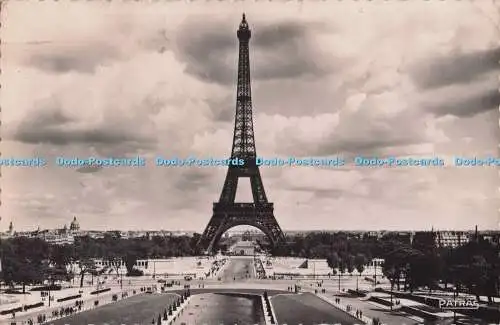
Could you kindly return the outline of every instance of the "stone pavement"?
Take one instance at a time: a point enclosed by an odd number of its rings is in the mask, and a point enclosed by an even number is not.
[[[116,294],[119,300],[134,295],[134,289],[137,294],[141,292],[139,288],[145,288],[154,286],[158,286],[156,279],[136,279],[139,281],[125,281],[123,286],[115,283],[104,287],[100,287],[100,289],[109,288],[110,291],[94,295],[89,294],[97,289],[95,286],[63,288],[62,290],[49,291],[53,299],[50,302],[50,307],[47,299],[41,297],[40,291],[26,291],[30,294],[19,295],[8,295],[16,298],[17,302],[0,305],[0,310],[8,310],[28,305],[44,302],[44,306],[28,310],[25,312],[16,312],[15,315],[10,314],[0,315],[0,324],[9,324],[14,322],[21,323],[31,319],[35,324],[38,316],[44,314],[51,317],[54,311],[59,311],[72,307],[76,310],[75,305],[76,301],[83,301],[82,311],[97,307],[94,304],[97,299],[99,302],[99,306],[113,302],[112,297]],[[57,302],[58,299],[80,294],[83,297],[61,302]]]
[[[373,324],[373,319],[377,317],[382,324],[395,324],[408,325],[419,324],[423,322],[423,319],[408,314],[401,311],[393,310],[392,312],[390,308],[365,299],[346,295],[347,289],[339,291],[337,286],[333,286],[325,280],[324,282],[316,281],[316,286],[308,280],[306,285],[305,281],[301,281],[303,291],[313,292],[319,297],[328,302],[333,306],[346,312],[356,317],[356,311],[359,310],[362,312],[362,321],[366,324]],[[350,310],[348,311],[346,306],[350,306]],[[336,302],[336,298],[340,299],[340,301]],[[361,288],[361,287],[358,282],[358,287]],[[321,291],[325,288],[325,292]]]
[[[69,301],[61,302],[52,301],[50,307],[46,304],[44,307],[31,309],[25,312],[17,312],[13,318],[13,314],[1,315],[0,324],[9,324],[13,323],[22,324],[26,323],[30,319],[36,324],[38,315],[46,315],[48,321],[50,319],[52,320],[60,318],[63,316],[54,316],[54,312],[58,312],[58,315],[61,315],[63,310],[73,308],[74,312],[81,312],[111,303],[113,302],[112,296],[116,294],[120,300],[134,295],[133,291],[135,290],[137,295],[140,291],[138,288],[132,289],[117,290],[117,288],[113,288],[112,290],[101,294],[91,296],[88,292],[82,295],[82,298],[74,299]],[[83,302],[81,311],[74,307],[77,300],[81,300]],[[95,301],[99,301],[98,306],[95,305]],[[126,294],[124,298],[122,298],[122,294]],[[71,296],[70,292],[67,296]]]
[[[330,304],[336,308],[341,310],[359,319],[365,324],[373,324],[373,319],[366,316],[366,315],[362,314],[360,315],[356,313],[360,310],[363,311],[362,309],[358,309],[354,308],[351,304],[342,304],[342,300],[335,301],[335,297],[329,297],[325,294],[317,294],[318,298],[319,297]]]
[[[15,321],[22,321],[32,318],[41,313],[52,313],[52,311],[75,306],[75,301],[80,300],[84,300],[84,309],[87,305],[87,301],[91,301],[91,306],[88,308],[94,308],[95,296],[91,296],[89,292],[96,291],[96,285],[84,285],[81,289],[78,285],[79,277],[77,282],[75,279],[75,286],[58,290],[51,291],[50,294],[53,298],[50,302],[50,308],[48,298],[42,298],[40,291],[29,291],[29,286],[26,289],[27,294],[0,294],[0,311],[13,309],[27,305],[32,305],[37,303],[44,302],[44,306],[38,308],[34,308],[25,312],[17,312],[15,316]],[[154,285],[161,286],[157,281],[161,279],[168,282],[174,280],[182,281],[181,286],[185,283],[183,276],[167,276],[158,274],[154,277],[149,275],[131,278],[123,278],[123,286],[119,284],[118,279],[109,280],[100,288],[109,288],[112,290],[98,295],[100,299],[111,300],[112,295],[117,294],[121,299],[121,294],[125,292],[130,296],[135,288],[137,290],[142,287],[146,287]],[[217,283],[216,277],[230,264],[225,261],[217,272],[212,273],[207,282]],[[0,324],[10,323],[14,321],[11,314],[0,315]],[[63,302],[57,302],[58,299],[80,294],[83,297]],[[179,289],[178,285],[168,289]],[[204,283],[204,281],[195,280],[194,282]],[[84,283],[89,282],[86,275]]]
[[[384,324],[400,324],[402,325],[419,324],[423,322],[423,319],[414,316],[403,312],[398,310],[391,311],[389,307],[366,300],[366,301],[361,300],[355,297],[341,296],[340,300],[342,304],[348,304],[352,306],[352,308],[362,310],[363,314],[364,315],[370,318],[377,318]]]

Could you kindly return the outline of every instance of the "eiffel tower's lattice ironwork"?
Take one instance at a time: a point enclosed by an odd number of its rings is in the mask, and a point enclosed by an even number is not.
[[[239,53],[236,110],[231,159],[239,158],[245,162],[242,166],[229,165],[225,181],[219,201],[213,204],[213,215],[200,239],[199,244],[201,248],[211,252],[225,231],[239,225],[248,225],[256,227],[266,234],[273,245],[278,244],[284,239],[284,235],[274,216],[274,208],[273,203],[268,202],[259,169],[256,163],[256,151],[253,124],[252,110],[251,87],[249,53],[249,42],[251,33],[244,14],[237,33],[239,41]],[[253,199],[253,203],[239,203],[235,202],[238,180],[244,177],[250,178]]]

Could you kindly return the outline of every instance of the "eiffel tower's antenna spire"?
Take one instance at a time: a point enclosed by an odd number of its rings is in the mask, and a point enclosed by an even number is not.
[[[248,29],[248,24],[247,22],[245,13],[243,13],[242,16],[242,20],[239,27],[241,29]]]

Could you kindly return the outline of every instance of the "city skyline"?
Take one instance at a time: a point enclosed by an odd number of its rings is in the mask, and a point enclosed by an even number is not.
[[[228,158],[231,149],[236,89],[237,47],[236,30],[244,10],[253,33],[250,45],[256,145],[258,156],[343,157],[386,155],[408,157],[497,156],[498,134],[498,46],[493,3],[406,3],[388,8],[366,4],[291,5],[287,8],[270,4],[219,5],[215,4],[173,4],[167,7],[137,7],[132,4],[109,5],[114,11],[105,11],[100,3],[70,6],[64,16],[57,4],[37,3],[37,19],[29,19],[22,3],[9,3],[2,31],[2,124],[4,157],[35,156],[142,156],[154,159],[155,155]],[[497,168],[360,169],[349,165],[342,168],[260,168],[267,196],[275,205],[275,216],[283,230],[399,230],[462,229],[499,230]],[[76,215],[83,229],[155,229],[202,232],[211,216],[212,203],[218,200],[227,168],[108,168],[66,169],[49,166],[43,169],[2,168],[2,222],[27,227],[55,228]],[[239,201],[250,201],[250,185],[244,183],[237,189],[243,192]],[[264,16],[262,6],[269,6]]]
[[[41,231],[57,231],[67,229],[69,230],[75,220],[78,226],[78,230],[75,233],[83,234],[87,232],[141,232],[150,232],[183,233],[196,233],[201,234],[201,230],[189,229],[175,229],[175,230],[166,228],[156,229],[139,228],[131,229],[122,229],[118,228],[110,229],[96,229],[81,227],[80,223],[76,216],[72,219],[54,228],[43,228],[38,225],[34,225],[28,228],[19,229],[11,222],[2,224],[0,218],[0,233],[7,233],[12,223],[12,234]],[[389,233],[432,232],[458,232],[471,233],[477,231],[480,233],[498,233],[500,230],[496,229],[480,229],[475,226],[473,228],[463,229],[451,229],[443,228],[441,229],[433,227],[429,229],[398,229],[394,230],[384,229],[374,229],[370,230],[358,229],[343,229],[339,230],[331,229],[322,230],[306,229],[283,229],[285,233],[304,233],[321,232],[332,233],[336,232],[355,233],[369,233],[373,232],[380,233]],[[228,230],[227,233],[243,233],[248,231],[252,233],[261,233],[260,230],[252,226],[237,226]]]

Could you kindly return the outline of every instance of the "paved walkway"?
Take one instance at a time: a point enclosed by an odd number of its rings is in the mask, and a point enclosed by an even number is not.
[[[119,300],[122,300],[122,293],[126,293],[128,298],[129,297],[133,296],[133,289],[125,290],[120,290],[113,289],[107,292],[96,295],[84,294],[81,298],[63,302],[51,302],[50,308],[48,305],[40,308],[34,308],[25,312],[18,312],[13,319],[12,314],[2,315],[0,317],[0,324],[9,324],[12,322],[16,322],[20,324],[30,319],[35,323],[38,315],[44,314],[51,317],[53,311],[57,311],[60,313],[61,309],[69,308],[73,307],[76,311],[75,302],[78,300],[84,301],[80,312],[96,308],[95,301],[99,301],[99,307],[113,302],[112,296],[116,294]],[[141,292],[136,288],[136,294]],[[55,317],[54,320],[61,317]],[[68,294],[69,297],[72,294]]]
[[[389,307],[387,307],[368,301],[363,301],[358,298],[354,297],[344,296],[340,296],[340,304],[345,306],[350,305],[355,310],[361,310],[363,313],[363,315],[370,319],[377,318],[384,324],[390,324],[411,325],[420,324],[422,320],[416,320],[414,316],[405,313],[400,311],[391,311]],[[336,296],[332,294],[321,294],[320,296],[324,297],[330,300],[334,300]]]

